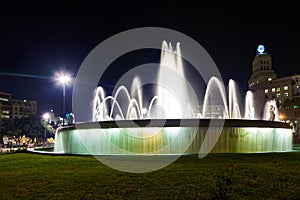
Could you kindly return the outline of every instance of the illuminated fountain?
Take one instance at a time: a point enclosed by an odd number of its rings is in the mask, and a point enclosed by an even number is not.
[[[91,110],[92,122],[85,122],[57,129],[56,136],[55,151],[64,153],[97,155],[142,154],[191,154],[273,152],[292,151],[292,131],[290,125],[277,121],[268,121],[266,116],[262,119],[254,119],[255,109],[252,91],[246,91],[244,111],[241,111],[242,106],[235,81],[230,78],[227,91],[222,81],[216,77],[211,77],[207,84],[201,109],[192,109],[193,99],[185,77],[181,55],[180,44],[177,43],[176,48],[164,41],[162,47],[160,67],[157,80],[157,93],[148,101],[144,100],[140,79],[137,75],[133,80],[130,90],[123,85],[119,86],[112,95],[107,95],[104,89],[100,86],[96,88]],[[174,70],[178,76],[175,80],[170,75]],[[266,110],[272,101],[267,103]]]

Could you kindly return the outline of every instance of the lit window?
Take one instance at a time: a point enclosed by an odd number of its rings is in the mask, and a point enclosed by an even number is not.
[[[284,95],[285,96],[287,97],[288,96],[288,92],[285,92]]]
[[[288,86],[284,86],[284,90],[288,90]]]
[[[0,101],[7,101],[9,100],[5,98],[1,98],[0,96]]]
[[[272,88],[272,92],[275,92],[275,88]]]
[[[271,81],[273,79],[270,77],[266,80]]]
[[[280,93],[277,93],[276,96],[279,97],[280,97]]]
[[[266,95],[268,93],[268,89],[265,89],[264,92]]]
[[[280,92],[280,87],[277,87],[276,91],[279,92]]]

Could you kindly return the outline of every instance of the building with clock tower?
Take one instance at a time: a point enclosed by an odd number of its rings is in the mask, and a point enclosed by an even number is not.
[[[283,121],[288,121],[294,124],[296,129],[299,131],[300,109],[300,75],[296,74],[290,76],[280,77],[278,76],[273,68],[271,55],[265,51],[265,47],[263,45],[259,45],[257,49],[258,52],[255,56],[252,62],[252,73],[250,78],[248,81],[248,86],[249,90],[253,92],[254,99],[255,105],[255,117],[262,120],[265,107],[266,103],[270,101],[276,102],[276,106],[278,110],[279,119]]]

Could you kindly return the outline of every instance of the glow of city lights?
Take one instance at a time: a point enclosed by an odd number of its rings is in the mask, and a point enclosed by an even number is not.
[[[280,121],[282,121],[284,117],[282,114],[280,115],[279,116]]]

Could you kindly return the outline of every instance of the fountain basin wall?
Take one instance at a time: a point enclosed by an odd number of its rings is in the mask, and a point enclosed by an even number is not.
[[[149,120],[135,120],[107,121],[97,122],[79,123],[75,125],[65,126],[58,129],[55,136],[55,146],[54,151],[71,154],[105,155],[134,154],[198,154],[201,146],[208,133],[208,128],[212,133],[214,129],[221,131],[212,149],[209,153],[247,153],[270,152],[283,152],[292,150],[292,137],[293,135],[291,127],[285,123],[260,120],[248,120],[230,119],[222,120],[222,127],[212,127],[210,123],[211,119],[203,119],[199,120],[195,119],[153,119]]]

